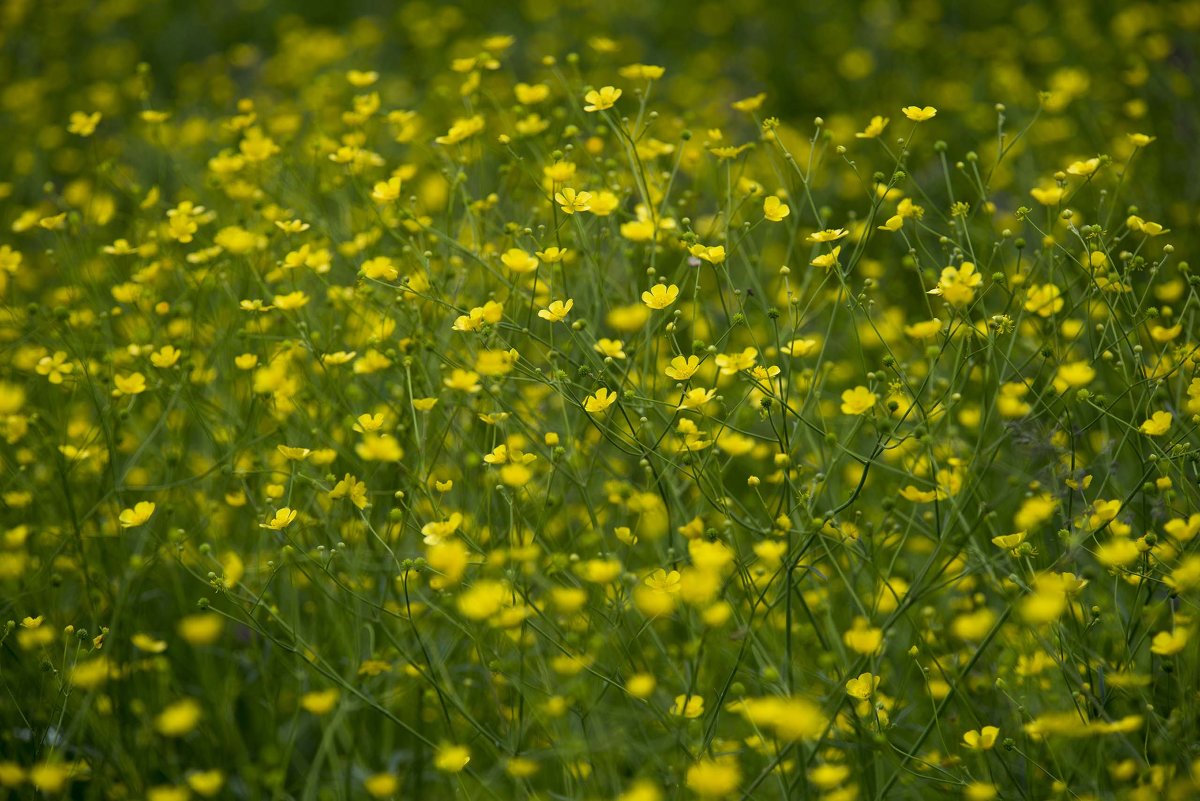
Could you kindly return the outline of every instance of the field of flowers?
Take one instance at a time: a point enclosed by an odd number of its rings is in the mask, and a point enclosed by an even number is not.
[[[964,799],[1196,799],[1200,792],[1200,279],[1189,263],[1200,240],[1200,1],[1023,0],[1007,6],[933,0],[774,4],[765,0],[494,2],[0,0],[0,797],[127,801],[425,799],[636,801]]]

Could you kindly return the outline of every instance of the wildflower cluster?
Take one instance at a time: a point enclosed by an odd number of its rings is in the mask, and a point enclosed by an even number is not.
[[[1118,115],[1092,126],[1085,70],[1058,70],[1040,95],[1008,74],[1009,108],[939,83],[802,121],[753,91],[699,99],[682,62],[642,63],[635,48],[595,35],[580,53],[558,52],[535,37],[468,31],[421,4],[402,24],[454,46],[422,52],[423,84],[378,63],[379,31],[285,28],[272,56],[238,50],[185,72],[173,103],[150,65],[126,64],[118,47],[82,90],[51,73],[8,85],[0,101],[17,134],[0,144],[0,468],[0,609],[0,789],[89,798],[578,798],[582,799],[1189,798],[1200,792],[1200,537],[1200,298],[1186,249],[1195,245],[1196,207],[1160,194],[1155,119],[1137,70],[1166,79],[1168,16],[1112,22],[1144,48]],[[1200,26],[1196,4],[1180,3],[1171,19],[1187,32]],[[871,56],[855,48],[838,63],[850,81]],[[253,61],[262,73],[244,84],[218,78]],[[14,26],[30,10],[7,3]]]

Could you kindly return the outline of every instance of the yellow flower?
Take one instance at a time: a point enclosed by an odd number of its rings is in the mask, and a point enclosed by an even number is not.
[[[814,243],[824,243],[836,241],[847,236],[849,232],[845,229],[841,228],[835,229],[827,229],[810,234],[807,238],[808,241]]]
[[[342,480],[336,483],[334,487],[329,493],[329,498],[333,500],[348,498],[357,509],[364,509],[367,504],[367,488],[365,482],[360,481],[347,472]]]
[[[931,106],[920,107],[916,106],[903,107],[902,111],[907,119],[917,122],[925,121],[933,118],[937,113],[937,109]]]
[[[702,759],[688,767],[686,778],[686,786],[703,799],[717,799],[729,797],[736,791],[741,781],[741,771],[736,758],[732,754],[709,759]]]
[[[66,376],[74,371],[74,365],[68,361],[68,355],[62,351],[57,351],[51,356],[44,356],[36,363],[36,370],[39,375],[46,376],[48,381],[52,384],[62,384]]]
[[[881,135],[888,124],[890,119],[877,115],[871,119],[864,131],[854,134],[858,138],[876,138]]]
[[[1094,157],[1090,159],[1074,162],[1067,167],[1066,172],[1072,175],[1084,177],[1089,176],[1096,172],[1100,165],[1100,158]]]
[[[883,629],[872,627],[863,617],[857,617],[854,622],[852,628],[843,633],[843,641],[847,647],[856,653],[865,656],[877,655],[882,650],[883,636]]]
[[[396,438],[388,433],[380,435],[366,436],[355,448],[355,452],[358,456],[366,461],[393,462],[399,462],[404,457],[404,451]]]
[[[380,256],[366,261],[361,265],[361,271],[365,277],[372,280],[390,281],[394,281],[399,277],[399,272],[389,257],[385,256]]]
[[[586,397],[582,405],[585,411],[589,413],[601,413],[610,407],[617,399],[618,393],[601,387],[593,395]]]
[[[566,302],[558,300],[551,302],[547,308],[539,311],[538,316],[542,319],[552,322],[561,322],[566,318],[573,306],[573,299],[567,299]]]
[[[460,368],[455,368],[448,377],[443,380],[443,383],[447,388],[471,393],[477,393],[483,388],[479,381],[480,377],[478,373]]]
[[[1095,369],[1086,361],[1080,360],[1059,365],[1052,383],[1057,392],[1062,393],[1070,389],[1083,387],[1089,384],[1094,380],[1096,373]]]
[[[1056,285],[1052,284],[1030,285],[1026,290],[1026,300],[1024,304],[1024,310],[1037,314],[1043,318],[1047,318],[1062,310],[1064,303],[1061,291]]]
[[[1130,539],[1117,537],[1097,547],[1095,553],[1097,560],[1103,565],[1110,568],[1125,567],[1140,558],[1141,552],[1136,542]]]
[[[1019,531],[1014,533],[1006,535],[1000,535],[992,538],[991,542],[998,547],[1007,550],[1011,551],[1015,549],[1025,541],[1027,537],[1027,532],[1023,531]]]
[[[399,779],[392,773],[377,773],[366,777],[363,781],[365,791],[373,798],[386,798],[395,795],[399,788]]]
[[[698,717],[704,713],[704,701],[701,696],[693,695],[681,695],[675,697],[670,713],[675,716],[682,717],[690,719]]]
[[[539,266],[538,258],[519,248],[511,248],[504,253],[501,257],[501,262],[511,271],[520,274],[529,273],[535,271]]]
[[[191,732],[199,722],[202,715],[201,707],[194,699],[183,699],[166,707],[155,719],[155,727],[161,735],[168,737],[181,737]]]
[[[968,304],[974,300],[976,287],[982,283],[982,276],[977,272],[974,264],[970,262],[963,262],[960,267],[948,266],[943,269],[938,285],[927,293],[942,296],[951,306],[960,306]]]
[[[308,295],[301,290],[297,290],[287,294],[273,296],[273,303],[276,307],[285,311],[295,310],[301,308],[307,304],[310,299]]]
[[[1055,206],[1060,202],[1065,192],[1065,188],[1057,185],[1044,185],[1030,190],[1030,194],[1039,204],[1047,206]]]
[[[1139,428],[1140,432],[1149,436],[1160,436],[1166,433],[1171,427],[1173,420],[1173,414],[1163,411],[1157,411],[1152,414],[1151,418],[1144,421]]]
[[[616,359],[624,359],[628,356],[624,350],[624,342],[621,340],[617,340],[606,338],[600,338],[593,346],[594,350],[606,357]]]
[[[663,593],[675,594],[680,591],[681,581],[681,577],[679,572],[675,570],[667,571],[660,567],[644,579],[643,583],[651,589]]]
[[[679,355],[672,358],[670,366],[666,367],[664,371],[667,376],[678,381],[686,381],[694,375],[698,369],[700,362],[699,357],[694,355],[686,357]]]
[[[166,345],[158,351],[150,355],[151,363],[156,367],[163,369],[169,368],[175,365],[181,357],[182,353],[177,349],[171,345]]]
[[[196,794],[206,798],[215,797],[223,787],[225,779],[224,774],[219,769],[212,769],[201,771],[194,771],[189,773],[186,778],[187,785]]]
[[[841,410],[843,414],[852,415],[861,415],[873,408],[879,398],[865,386],[861,385],[842,393],[842,399]]]
[[[59,762],[41,762],[28,769],[28,780],[33,787],[45,794],[56,794],[62,791],[66,786],[71,777],[72,771],[71,765]]]
[[[210,612],[185,616],[178,621],[177,630],[181,638],[193,646],[203,646],[212,644],[219,638],[223,630],[224,622],[220,616]]]
[[[265,523],[260,524],[260,528],[275,530],[281,530],[289,526],[296,518],[298,512],[288,507],[282,507],[275,512],[273,517]]]
[[[705,246],[701,244],[694,244],[688,249],[691,255],[713,264],[719,264],[724,262],[726,258],[725,248],[722,246]]]
[[[963,742],[966,747],[972,750],[989,750],[993,748],[997,739],[999,732],[999,728],[995,726],[985,726],[980,730],[975,730],[967,731],[963,736]]]
[[[278,452],[290,461],[301,461],[305,459],[312,453],[311,449],[291,446],[281,444],[277,446]]]
[[[731,106],[734,110],[747,113],[752,112],[760,108],[767,97],[767,93],[760,93],[753,96],[742,99],[731,103]]]
[[[568,187],[555,194],[554,198],[563,212],[569,215],[578,212],[585,212],[590,210],[591,206],[592,194],[586,191],[577,191]]]
[[[588,104],[583,109],[588,112],[595,112],[611,108],[622,95],[622,90],[616,88],[612,86],[605,86],[597,90],[592,90],[586,93],[585,100]]]
[[[312,714],[319,716],[327,714],[334,708],[340,696],[338,688],[330,688],[325,690],[308,692],[301,696],[299,704],[302,708]]]
[[[119,522],[122,528],[131,528],[140,526],[147,522],[153,514],[156,508],[156,504],[148,501],[137,502],[133,508],[126,509],[121,512],[119,516]]]
[[[1163,656],[1172,656],[1178,654],[1186,647],[1189,637],[1189,630],[1184,628],[1177,628],[1171,632],[1159,632],[1152,638],[1151,653]]]
[[[748,347],[739,354],[718,354],[715,358],[715,363],[722,375],[734,375],[742,371],[751,369],[755,364],[758,353],[757,348]]]
[[[550,87],[544,84],[538,84],[532,85],[524,83],[517,83],[514,87],[514,93],[519,103],[523,105],[535,105],[543,101],[549,97],[550,91]]]
[[[817,256],[810,261],[810,265],[816,267],[828,270],[840,264],[839,259],[841,245],[835,247],[828,253]]]
[[[888,217],[886,222],[885,222],[879,227],[881,231],[889,231],[894,234],[897,231],[904,227],[904,218],[899,215],[893,215],[892,217]]]
[[[97,111],[89,114],[81,111],[71,112],[67,128],[68,132],[81,137],[90,137],[95,131],[102,118],[102,114]]]
[[[137,395],[143,393],[146,389],[146,385],[145,376],[139,372],[135,372],[127,375],[118,373],[114,377],[114,382],[115,388],[113,392],[114,397],[119,397],[122,395]]]
[[[136,633],[130,639],[131,644],[137,649],[147,653],[162,653],[166,651],[168,646],[166,642],[158,640],[147,634],[143,633]]]
[[[777,196],[771,195],[764,198],[763,209],[764,216],[768,221],[779,222],[790,215],[790,207],[785,204]]]
[[[662,77],[665,73],[665,67],[642,64],[638,63],[629,65],[622,67],[618,70],[618,74],[627,79],[632,80],[655,80]]]
[[[460,118],[455,120],[446,135],[435,137],[435,143],[443,145],[452,145],[457,144],[481,132],[485,126],[485,121],[482,115],[475,115],[468,118]]]
[[[850,678],[845,684],[846,691],[849,696],[859,699],[866,699],[870,697],[878,686],[880,682],[881,678],[868,672],[860,674],[857,678]]]
[[[402,182],[400,177],[396,176],[391,178],[384,182],[379,182],[375,183],[371,194],[373,200],[379,203],[386,203],[395,201],[399,199],[402,187]]]
[[[537,251],[536,256],[544,262],[549,264],[561,262],[569,253],[569,249],[553,246],[547,248],[543,251]]]
[[[447,773],[457,773],[462,771],[471,759],[470,751],[466,746],[447,743],[443,743],[437,749],[434,759],[434,765],[437,770]]]
[[[940,489],[924,491],[912,485],[907,485],[899,491],[900,496],[911,502],[918,503],[927,503],[937,500],[944,499],[946,495],[945,491]]]
[[[678,286],[674,284],[667,286],[660,284],[656,284],[651,287],[649,291],[644,291],[641,297],[646,306],[652,309],[659,310],[663,309],[675,302],[678,296],[680,291]]]

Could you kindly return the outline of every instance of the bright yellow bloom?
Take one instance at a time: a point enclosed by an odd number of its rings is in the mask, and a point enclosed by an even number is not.
[[[161,369],[169,368],[173,366],[178,362],[182,355],[181,351],[170,345],[166,345],[158,351],[152,354],[150,358],[153,365]]]
[[[81,137],[90,137],[95,131],[102,118],[102,114],[97,111],[89,114],[81,111],[71,113],[67,128],[68,132]]]
[[[119,522],[122,528],[131,528],[140,526],[147,522],[154,513],[156,508],[156,504],[148,501],[137,502],[133,508],[129,508],[122,511],[119,516]]]
[[[568,187],[555,194],[554,198],[563,212],[569,215],[578,212],[585,212],[590,210],[591,206],[592,194],[586,191],[577,191]]]
[[[1063,308],[1064,302],[1061,291],[1056,285],[1052,284],[1030,285],[1026,290],[1026,300],[1024,304],[1025,310],[1045,318],[1059,312]]]
[[[272,518],[265,523],[260,524],[260,528],[275,530],[281,530],[287,528],[296,518],[298,512],[288,507],[282,507],[275,512]]]
[[[977,272],[974,264],[970,262],[963,262],[960,267],[948,266],[943,269],[938,285],[927,294],[941,295],[951,306],[961,306],[971,303],[975,296],[975,290],[982,282],[982,276]]]
[[[376,773],[366,777],[363,781],[364,789],[371,798],[381,799],[394,796],[399,789],[400,784],[398,777],[390,773]]]
[[[771,195],[764,198],[763,209],[764,216],[768,221],[779,222],[790,215],[790,207],[782,202],[779,197]]]
[[[389,257],[384,256],[380,256],[368,260],[361,265],[362,272],[365,277],[372,280],[390,281],[394,281],[399,277],[399,272]]]
[[[1171,632],[1159,632],[1152,638],[1151,653],[1163,656],[1172,656],[1178,654],[1186,647],[1189,637],[1189,630],[1185,628],[1177,628]]]
[[[1143,422],[1139,429],[1140,432],[1149,436],[1160,436],[1166,433],[1171,427],[1173,420],[1173,416],[1170,412],[1160,411],[1155,411],[1151,417]]]
[[[856,138],[876,138],[881,135],[888,124],[890,119],[877,115],[875,115],[864,130],[855,134]]]
[[[902,111],[907,119],[917,122],[925,121],[933,118],[937,113],[937,109],[931,106],[920,107],[914,106],[903,107]]]
[[[340,696],[340,691],[336,688],[330,688],[325,690],[308,692],[301,696],[299,701],[301,708],[310,713],[319,716],[327,714],[333,710]]]
[[[115,388],[113,392],[114,397],[118,397],[122,395],[137,395],[142,393],[147,389],[145,377],[141,372],[135,372],[127,375],[118,373],[114,377],[114,384]]]
[[[709,759],[703,759],[689,766],[686,775],[686,786],[703,799],[718,799],[730,797],[737,789],[742,777],[740,768],[736,759],[732,754]]]
[[[552,322],[561,322],[565,319],[573,307],[573,299],[568,299],[564,302],[559,300],[552,301],[547,308],[539,311],[538,314],[539,318]]]
[[[698,356],[693,355],[686,357],[679,355],[672,358],[670,366],[666,367],[664,371],[667,376],[678,381],[686,381],[694,375],[699,367],[700,361]]]
[[[849,232],[845,229],[841,228],[835,229],[827,229],[810,234],[807,238],[808,241],[814,243],[824,243],[836,241],[847,236]]]
[[[448,388],[469,393],[477,393],[483,388],[479,381],[480,377],[478,373],[460,368],[455,368],[448,377],[443,380],[443,384]]]
[[[155,719],[155,727],[161,735],[168,737],[181,737],[191,732],[199,722],[202,716],[202,711],[199,704],[191,699],[183,699],[166,707]]]
[[[501,262],[511,271],[520,274],[529,273],[535,271],[539,266],[539,260],[522,249],[516,248],[511,248],[504,253],[501,257]]]
[[[434,757],[434,765],[437,770],[447,773],[457,773],[462,771],[470,761],[471,757],[470,750],[466,746],[447,743],[444,743],[438,747]]]
[[[605,86],[597,90],[592,90],[586,93],[585,100],[588,104],[583,109],[588,112],[594,112],[612,108],[615,103],[622,95],[622,90],[616,88],[612,86]]]
[[[584,399],[583,406],[584,410],[589,413],[601,413],[610,407],[617,399],[618,393],[601,387],[592,395]]]
[[[722,375],[734,375],[742,371],[751,369],[755,364],[758,353],[757,348],[748,347],[739,354],[718,354],[715,358],[715,363]]]
[[[360,481],[347,472],[342,480],[338,481],[329,493],[329,498],[333,500],[348,498],[354,506],[360,510],[365,508],[368,502],[367,497],[367,488],[365,482]]]
[[[993,748],[996,742],[999,732],[999,728],[995,726],[985,726],[980,730],[970,730],[963,734],[963,742],[966,747],[972,750],[989,750]]]
[[[839,256],[842,249],[840,245],[835,247],[828,253],[819,255],[810,261],[810,265],[816,267],[827,270],[839,265]]]
[[[877,402],[878,396],[866,387],[861,385],[842,393],[842,399],[841,410],[843,414],[852,415],[861,415],[870,410]]]
[[[693,256],[713,264],[719,264],[724,262],[726,258],[726,252],[724,246],[705,246],[701,244],[694,244],[689,249],[690,254]]]
[[[600,338],[593,346],[594,350],[606,357],[616,359],[625,359],[627,355],[624,349],[624,342],[621,340],[617,340],[606,338]]]
[[[689,719],[698,717],[703,714],[705,705],[702,697],[695,695],[681,695],[675,697],[670,713],[675,716],[689,718]]]
[[[850,678],[845,684],[846,691],[849,696],[859,699],[866,699],[870,697],[878,686],[880,682],[881,678],[868,672],[860,674],[857,678]]]
[[[678,286],[674,284],[667,286],[660,284],[656,284],[651,287],[649,291],[644,291],[641,297],[646,306],[652,309],[659,310],[663,309],[675,302],[678,296],[680,291]]]

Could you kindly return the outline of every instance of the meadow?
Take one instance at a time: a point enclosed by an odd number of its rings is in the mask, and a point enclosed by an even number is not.
[[[1200,1],[1025,0],[1004,8],[929,0],[840,3],[702,2],[198,2],[0,0],[0,743],[0,797],[120,801],[426,799],[633,801],[965,799],[1185,801],[1200,796],[1200,278],[1189,264],[1200,238]]]

